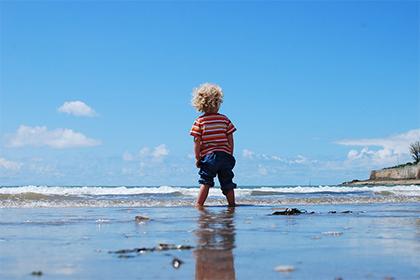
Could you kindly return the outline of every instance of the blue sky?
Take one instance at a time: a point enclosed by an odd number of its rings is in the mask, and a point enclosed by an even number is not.
[[[415,1],[365,1],[227,2],[56,1],[28,2],[1,1],[0,163],[0,184],[129,185],[195,185],[197,177],[192,156],[192,140],[188,132],[197,114],[190,105],[191,90],[203,82],[217,83],[224,89],[225,97],[221,112],[229,116],[239,130],[235,134],[237,163],[236,180],[241,185],[330,184],[368,176],[370,170],[409,161],[408,144],[420,138],[419,49],[419,3]]]

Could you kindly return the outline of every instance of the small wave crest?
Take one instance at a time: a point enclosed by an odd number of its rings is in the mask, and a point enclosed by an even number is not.
[[[81,199],[69,200],[23,200],[19,201],[15,200],[0,200],[0,208],[85,208],[83,207],[94,208],[123,207],[131,208],[140,207],[191,207],[195,205],[195,198],[189,198],[191,199],[177,200],[174,199],[170,200],[116,200],[92,199],[85,200]],[[299,205],[328,205],[351,204],[382,203],[403,203],[420,202],[420,197],[382,196],[375,197],[320,197],[284,198],[278,199],[274,198],[250,197],[237,198],[237,205],[270,206]],[[222,206],[226,205],[226,199],[211,197],[205,203],[209,206]]]
[[[95,186],[91,187],[31,186],[22,186],[18,187],[0,187],[0,208],[13,207],[106,207],[127,206],[131,207],[138,206],[177,206],[192,205],[200,190],[196,187],[174,187],[170,186],[150,187],[111,187]],[[317,186],[261,187],[244,187],[235,189],[235,193],[239,201],[256,205],[271,205],[287,203],[317,204],[328,203],[352,203],[420,201],[420,186],[414,185],[410,186],[359,186],[355,187],[345,186]],[[209,195],[211,199],[218,199],[224,202],[224,196],[218,187],[210,189]]]
[[[167,194],[193,196],[198,195],[198,188],[194,187],[174,187],[170,186],[150,187],[105,187],[97,186],[87,187],[35,186],[6,187],[0,187],[0,195],[32,194],[47,195],[76,196],[93,196],[116,195],[138,195]],[[302,186],[280,187],[240,187],[235,190],[237,195],[257,195],[296,194],[327,193],[339,194],[352,193],[376,193],[387,192],[393,194],[412,196],[420,196],[420,185],[402,186],[363,186],[359,187],[339,186]],[[218,195],[220,192],[217,187],[210,190],[210,195]]]
[[[102,195],[128,195],[151,194],[160,194],[183,193],[179,191],[182,188],[177,188],[168,186],[152,187],[102,187],[98,186],[86,187],[67,187],[55,186],[57,187],[49,186],[38,186],[28,185],[30,186],[12,187],[0,187],[0,194],[15,194],[30,193],[46,195],[80,196],[91,195],[89,196]]]
[[[366,186],[360,187],[338,186],[320,186],[316,187],[308,186],[284,187],[264,187],[249,189],[251,195],[265,195],[288,194],[350,194],[373,193],[377,193],[386,192],[390,194],[400,195],[415,196],[420,196],[420,186],[416,185],[404,186],[400,186]]]

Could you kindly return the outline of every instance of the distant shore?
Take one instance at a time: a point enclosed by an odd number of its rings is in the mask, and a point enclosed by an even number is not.
[[[343,185],[420,185],[420,179],[401,179],[397,180],[354,180],[349,182],[345,182],[341,184]]]
[[[407,163],[392,167],[384,168],[380,170],[375,170],[371,171],[369,179],[365,180],[354,180],[347,182],[342,183],[342,185],[420,185],[420,163],[413,163],[409,162]]]

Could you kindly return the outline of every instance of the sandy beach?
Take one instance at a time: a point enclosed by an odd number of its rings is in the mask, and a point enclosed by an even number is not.
[[[287,207],[306,210],[305,214],[286,216],[271,213],[284,210],[285,205],[242,205],[232,210],[218,203],[218,196],[212,196],[209,203],[214,205],[201,210],[190,206],[108,207],[0,207],[0,279],[79,279],[270,279],[420,279],[420,239],[420,214],[418,196],[413,201],[397,202],[316,204],[312,203],[288,204]],[[135,220],[136,215],[149,218],[144,220],[140,219]]]

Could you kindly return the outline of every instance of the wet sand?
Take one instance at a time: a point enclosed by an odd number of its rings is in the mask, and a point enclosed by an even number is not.
[[[242,206],[232,209],[222,206],[207,207],[203,210],[187,207],[105,208],[0,208],[0,279],[64,279],[279,279],[384,279],[389,276],[398,279],[420,279],[420,203],[386,204],[373,204],[325,205],[287,205],[310,212],[295,216],[269,215],[280,209],[266,206]],[[147,221],[135,222],[136,215],[150,217]],[[43,276],[33,276],[32,272],[41,272]]]

